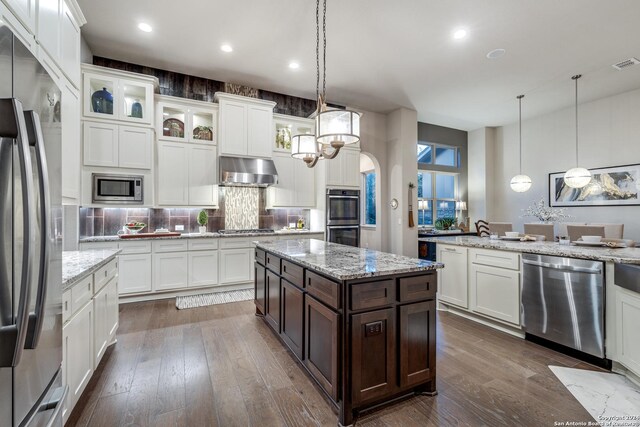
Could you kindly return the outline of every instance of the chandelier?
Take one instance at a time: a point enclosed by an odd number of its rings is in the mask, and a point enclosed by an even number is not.
[[[532,180],[528,175],[522,174],[522,99],[525,95],[518,95],[517,97],[519,104],[519,173],[511,179],[510,184],[512,190],[519,193],[528,191],[532,185]]]
[[[291,154],[293,158],[301,159],[311,168],[317,164],[318,160],[335,158],[343,146],[357,143],[360,139],[360,113],[348,110],[336,109],[329,109],[326,104],[326,0],[323,1],[322,31],[323,35],[322,78],[322,92],[320,87],[320,0],[316,0],[316,93],[317,103],[315,115],[315,134],[300,134],[292,137]]]
[[[575,112],[576,138],[575,143],[576,167],[569,169],[564,176],[564,182],[569,187],[579,189],[584,187],[589,184],[592,178],[591,173],[588,169],[579,166],[578,123],[578,79],[583,77],[579,74],[572,77],[575,82]]]

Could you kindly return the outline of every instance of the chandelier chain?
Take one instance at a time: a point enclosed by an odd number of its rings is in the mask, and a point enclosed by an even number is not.
[[[326,47],[327,43],[326,36],[326,8],[327,0],[323,0],[323,75],[322,94],[323,100],[326,99]]]
[[[320,0],[316,0],[316,99],[318,99],[320,92],[320,68],[319,47],[319,6]]]
[[[578,83],[578,79],[583,77],[579,74],[572,77],[575,82],[575,132],[576,154],[576,168],[579,164],[579,156],[578,149],[579,151],[578,134]]]
[[[520,95],[517,97],[519,101],[519,173],[522,174],[522,99],[525,95]]]

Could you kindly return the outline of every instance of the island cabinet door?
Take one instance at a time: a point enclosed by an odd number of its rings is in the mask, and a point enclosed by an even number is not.
[[[435,326],[436,318],[435,300],[406,305],[399,307],[399,326],[400,384],[401,388],[409,388],[429,381],[435,375],[436,335],[436,330]]]
[[[333,400],[337,402],[339,386],[338,377],[339,337],[340,318],[339,314],[330,309],[307,293],[305,300],[305,328],[304,341],[306,358],[304,362],[310,372]]]
[[[303,360],[303,346],[304,324],[304,292],[284,279],[281,282],[281,337],[289,347],[294,354],[301,360]]]
[[[280,277],[275,274],[270,270],[266,270],[265,282],[266,294],[266,310],[265,317],[269,325],[279,334],[280,332],[280,297],[281,293],[280,286]]]
[[[254,300],[256,307],[261,314],[265,315],[266,283],[266,270],[263,266],[256,262],[254,265],[254,284],[255,298]]]
[[[396,387],[395,312],[394,308],[352,315],[351,319],[352,349],[352,399],[354,405],[380,398],[392,393]]]

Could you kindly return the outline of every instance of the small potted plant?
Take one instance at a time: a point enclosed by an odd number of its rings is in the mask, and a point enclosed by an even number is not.
[[[197,221],[199,225],[199,233],[201,234],[205,234],[207,230],[208,216],[205,210],[204,209],[199,212],[197,219]]]

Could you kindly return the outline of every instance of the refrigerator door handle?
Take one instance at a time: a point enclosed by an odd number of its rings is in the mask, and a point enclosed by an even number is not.
[[[57,393],[59,393],[60,397],[50,402],[42,409],[45,410],[49,410],[55,408],[47,424],[47,427],[55,427],[57,422],[60,420],[58,418],[61,411],[64,406],[65,399],[67,398],[69,387],[68,385],[65,385],[60,392],[56,390]]]
[[[40,182],[39,188],[41,228],[40,245],[41,250],[38,280],[38,287],[35,306],[35,312],[29,314],[25,349],[35,349],[42,331],[46,301],[48,275],[50,259],[50,220],[51,210],[49,176],[43,137],[39,117],[35,111],[24,111],[27,130],[29,145],[35,147],[35,151],[38,170],[37,175]]]
[[[25,343],[28,321],[32,267],[32,261],[34,257],[34,245],[35,241],[34,226],[32,220],[34,183],[25,120],[21,102],[13,97],[6,99],[0,99],[0,137],[15,139],[17,143],[18,158],[20,169],[23,209],[23,249],[19,301],[14,325],[10,325],[0,328],[0,340],[3,344],[0,348],[0,367],[16,367],[20,361]]]

